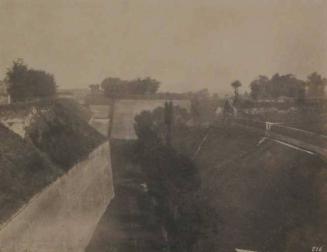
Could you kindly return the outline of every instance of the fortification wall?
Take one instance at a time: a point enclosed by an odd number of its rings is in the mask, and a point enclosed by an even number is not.
[[[92,113],[92,117],[91,118],[89,121],[89,125],[96,129],[99,133],[106,137],[108,136],[108,132],[110,123],[109,112],[110,114],[110,105],[90,105],[90,109]]]
[[[83,251],[89,242],[99,220],[113,197],[114,193],[113,189],[109,143],[106,142],[90,153],[86,159],[78,163],[65,174],[36,195],[11,218],[0,227],[0,251],[8,251],[19,252],[23,251],[44,252],[57,252],[59,251],[64,252]]]

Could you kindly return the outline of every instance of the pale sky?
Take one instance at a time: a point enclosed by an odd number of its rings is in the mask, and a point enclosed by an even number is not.
[[[34,68],[43,69],[54,74],[58,85],[63,88],[83,88],[92,83],[99,83],[108,76],[126,79],[150,76],[162,82],[162,91],[185,91],[206,88],[213,92],[227,93],[231,90],[230,83],[238,78],[245,86],[260,74],[270,76],[275,73],[293,73],[302,79],[315,70],[327,77],[327,0],[0,0],[0,78],[4,77],[5,70],[15,58],[23,58],[27,64]]]

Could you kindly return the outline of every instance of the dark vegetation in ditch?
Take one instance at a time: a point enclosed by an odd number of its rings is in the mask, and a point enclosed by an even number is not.
[[[166,243],[163,236],[159,217],[156,212],[156,206],[152,198],[148,193],[143,172],[141,168],[135,161],[135,141],[123,140],[116,140],[112,139],[110,143],[111,147],[112,166],[114,179],[115,196],[99,222],[92,238],[86,250],[88,252],[101,252],[105,251],[132,252],[140,251],[145,252],[163,252],[166,247]]]
[[[212,128],[190,127],[182,121],[187,121],[187,116],[180,108],[175,108],[175,123],[173,130],[172,145],[167,145],[165,139],[164,109],[159,108],[151,112],[144,112],[137,116],[135,127],[138,138],[134,152],[136,161],[140,166],[149,187],[149,193],[158,202],[157,213],[162,224],[167,231],[171,251],[233,251],[238,248],[260,251],[310,251],[313,246],[321,246],[327,243],[325,213],[327,204],[325,163],[317,157],[270,140],[258,144],[262,137],[261,133],[251,131],[235,125],[224,127],[218,123]],[[194,156],[199,144],[208,133],[207,139],[198,154]]]
[[[149,193],[156,203],[156,213],[161,225],[166,232],[167,243],[171,251],[181,252],[194,250],[200,237],[204,238],[209,236],[218,232],[218,222],[213,223],[211,219],[219,220],[206,198],[200,193],[201,183],[199,169],[194,164],[190,158],[178,152],[170,145],[165,142],[164,112],[164,108],[159,108],[151,112],[147,111],[143,112],[135,118],[135,128],[138,139],[134,148],[135,162],[140,165],[146,183],[149,189]],[[186,127],[184,123],[187,115],[184,110],[175,106],[175,129]],[[209,251],[211,250],[211,245],[209,241],[203,246]]]
[[[233,251],[237,248],[258,251],[278,252],[283,251],[294,252],[311,251],[313,246],[322,246],[327,243],[326,231],[327,227],[327,177],[326,164],[316,156],[267,139],[259,144],[263,134],[235,125],[222,126],[218,122],[212,127],[188,126],[190,115],[180,108],[174,108],[174,125],[172,129],[172,145],[167,145],[165,137],[167,135],[163,107],[150,112],[144,112],[136,117],[135,128],[139,139],[135,142],[129,141],[113,145],[112,151],[115,186],[127,188],[135,193],[138,186],[145,182],[148,188],[147,197],[154,199],[147,204],[155,208],[148,212],[140,203],[137,208],[129,206],[127,196],[120,196],[121,204],[115,214],[135,211],[133,221],[124,215],[120,218],[130,225],[134,224],[135,218],[143,226],[142,233],[139,229],[129,230],[133,235],[125,237],[125,241],[120,244],[128,244],[128,237],[134,237],[135,233],[140,234],[136,240],[149,245],[150,241],[147,224],[150,219],[156,219],[151,224],[163,227],[161,235],[156,232],[156,239],[162,239],[169,247],[171,251],[189,251],[196,252],[219,251]],[[112,230],[104,232],[103,244],[115,244],[115,237],[110,237]],[[141,251],[168,251],[163,248],[156,250],[152,247]],[[194,155],[205,136],[206,140],[196,156]],[[117,251],[139,251],[130,247]],[[141,218],[136,212],[144,213]],[[102,249],[88,251],[103,251]]]

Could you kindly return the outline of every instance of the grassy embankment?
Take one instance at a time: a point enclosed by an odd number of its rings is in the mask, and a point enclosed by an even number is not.
[[[40,104],[30,104],[30,107],[18,105],[9,106],[5,108],[1,108],[1,115],[4,116],[18,115],[24,117],[30,112],[33,106],[40,110],[33,118],[33,121],[26,130],[26,138],[24,139],[17,135],[1,124],[0,125],[0,201],[0,221],[3,222],[7,219],[34,195],[57,178],[62,175],[77,162],[82,159],[96,147],[104,141],[104,138],[92,128],[88,126],[86,119],[88,115],[80,109],[78,105],[68,100],[55,100]]]
[[[232,251],[235,247],[263,251],[310,251],[312,246],[326,243],[326,217],[324,213],[327,205],[326,185],[326,165],[316,157],[271,141],[267,141],[258,146],[260,135],[235,128],[228,128],[224,129],[218,127],[211,132],[198,155],[194,160],[201,174],[201,195],[207,198],[219,219],[212,219],[219,227],[217,234],[201,239],[197,251],[206,251],[200,245],[212,243],[215,251]],[[196,130],[178,134],[179,138],[177,146],[179,150],[188,153],[184,146],[192,145],[192,136],[201,135],[201,130]]]

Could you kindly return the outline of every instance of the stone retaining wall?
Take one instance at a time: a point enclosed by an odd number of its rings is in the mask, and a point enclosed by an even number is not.
[[[0,227],[0,251],[20,252],[24,251],[43,252],[65,252],[84,251],[92,236],[97,224],[114,195],[112,179],[110,152],[110,147],[108,141],[94,150],[85,160],[80,162],[73,167],[65,174],[36,195],[13,216],[13,217]]]

